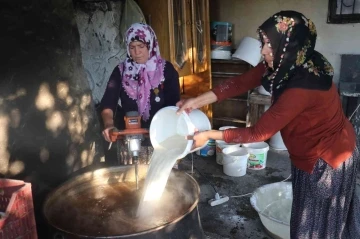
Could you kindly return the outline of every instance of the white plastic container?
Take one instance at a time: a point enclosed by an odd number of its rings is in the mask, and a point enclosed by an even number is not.
[[[240,144],[230,143],[226,143],[225,141],[221,140],[217,140],[215,141],[216,147],[216,162],[220,165],[222,165],[223,157],[223,155],[222,150],[226,147],[232,146],[233,145],[240,146]],[[238,128],[234,126],[223,126],[218,129],[220,130],[224,130],[234,128]]]
[[[216,149],[216,145],[215,140],[211,139],[209,140],[207,145],[201,149],[196,151],[196,153],[197,155],[205,157],[212,156],[215,154]]]
[[[236,177],[240,177],[245,175],[246,174],[247,166],[247,162],[249,155],[246,149],[242,148],[238,146],[234,145],[235,146],[230,146],[223,149],[223,171],[226,175]]]
[[[201,147],[191,150],[194,141],[190,139],[186,139],[186,136],[194,135],[196,129],[199,131],[205,131],[211,129],[211,125],[209,120],[207,116],[201,111],[196,109],[192,111],[188,114],[183,111],[181,114],[177,114],[178,107],[173,106],[169,106],[161,109],[155,114],[151,122],[149,131],[151,143],[154,148],[161,147],[160,144],[170,137],[179,135],[184,137],[179,137],[185,141],[181,143],[187,144],[184,152],[177,158],[179,159],[183,158],[188,154],[196,151],[206,146],[208,142],[207,142]]]
[[[232,57],[240,59],[249,63],[250,64],[255,67],[260,61],[261,59],[261,42],[258,40],[254,38],[248,37],[244,37],[241,41],[238,47]]]
[[[272,149],[282,151],[288,150],[287,149],[283,141],[280,131],[277,132],[277,133],[270,138],[269,144]]]
[[[216,147],[216,161],[219,165],[223,165],[223,149],[227,147],[233,146],[237,146],[240,147],[240,144],[231,144],[224,142],[226,141],[221,140],[217,140],[215,141]]]
[[[265,89],[262,85],[257,88],[258,93],[264,95],[271,96],[271,94],[267,91]]]
[[[290,223],[292,200],[293,202],[292,186],[291,182],[279,182],[277,183],[267,184],[260,187],[255,190],[250,198],[250,202],[252,206],[258,213],[260,217],[262,223],[273,238],[290,239]]]
[[[231,51],[219,50],[212,50],[211,53],[211,59],[223,59],[227,60],[231,59]]]
[[[248,169],[259,170],[264,169],[266,166],[267,154],[269,149],[269,145],[267,143],[263,142],[255,142],[257,143],[253,143],[243,144],[242,147],[246,148],[247,152],[249,153],[248,164]]]

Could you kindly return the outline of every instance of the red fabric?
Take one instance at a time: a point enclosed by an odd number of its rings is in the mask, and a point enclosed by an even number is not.
[[[296,88],[285,90],[276,103],[268,109],[254,126],[246,128],[229,129],[224,131],[224,140],[227,142],[235,142],[242,143],[263,141],[268,139],[280,130],[284,142],[289,152],[290,158],[295,166],[304,171],[311,173],[317,160],[321,158],[334,168],[336,168],[348,158],[350,157],[355,147],[355,133],[353,127],[343,113],[341,102],[334,83],[329,91],[301,89]],[[257,75],[252,72],[251,74],[244,74],[240,81],[233,80],[232,87],[228,88],[220,86],[213,90],[219,99],[227,98],[228,93],[233,94],[236,89],[245,90],[244,85],[249,86],[254,86],[248,81],[260,82],[259,80],[251,77]],[[225,82],[224,85],[229,84]]]

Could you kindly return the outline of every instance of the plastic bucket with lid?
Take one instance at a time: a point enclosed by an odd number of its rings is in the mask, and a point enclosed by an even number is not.
[[[211,32],[210,38],[211,40],[211,50],[216,51],[218,50],[227,51],[230,53],[230,57],[231,59],[231,54],[232,46],[231,48],[232,40],[232,24],[228,22],[211,22],[210,30]]]
[[[177,114],[178,107],[173,106],[169,106],[161,109],[155,114],[151,122],[149,131],[151,143],[155,150],[159,148],[163,147],[163,143],[168,139],[174,136],[183,136],[178,138],[179,142],[179,147],[184,145],[184,149],[182,154],[177,158],[179,159],[184,157],[188,154],[196,151],[206,146],[208,142],[207,142],[202,146],[198,148],[191,150],[193,144],[193,140],[186,139],[186,136],[194,135],[195,130],[202,131],[210,130],[211,126],[210,122],[207,116],[201,111],[196,109],[192,111],[188,114],[183,111],[181,114]]]
[[[217,140],[215,141],[216,147],[216,161],[219,165],[223,165],[223,149],[227,147],[233,146],[237,146],[240,147],[240,144],[238,144],[226,143],[225,141],[221,140]]]
[[[206,146],[201,149],[196,151],[196,153],[197,155],[205,157],[212,156],[215,154],[216,148],[215,140],[211,139],[210,139],[207,144]]]
[[[248,165],[248,169],[259,170],[264,169],[266,166],[267,154],[269,149],[269,145],[267,143],[263,142],[254,142],[256,143],[251,143],[243,144],[242,147],[246,148],[249,154]]]
[[[246,174],[248,157],[249,157],[249,154],[246,149],[242,148],[238,146],[234,145],[235,146],[230,146],[223,149],[223,171],[226,175],[236,177],[244,176]]]
[[[223,158],[223,154],[222,151],[225,147],[234,146],[232,145],[239,146],[240,146],[240,144],[232,143],[226,143],[225,141],[221,140],[217,140],[215,141],[216,147],[216,162],[220,165],[222,165]],[[220,130],[224,130],[232,128],[238,128],[234,126],[223,126],[218,129]]]

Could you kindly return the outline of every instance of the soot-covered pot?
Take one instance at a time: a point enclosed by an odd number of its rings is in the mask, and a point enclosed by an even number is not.
[[[105,238],[158,239],[163,238],[170,239],[200,239],[204,237],[197,206],[199,199],[200,188],[194,178],[183,172],[172,170],[164,193],[160,201],[147,207],[148,211],[141,217],[136,217],[142,187],[148,166],[139,165],[140,190],[136,191],[134,166],[124,166],[107,168],[85,173],[70,180],[59,187],[50,194],[44,203],[43,212],[47,221],[52,228],[50,238],[62,239],[85,238]]]

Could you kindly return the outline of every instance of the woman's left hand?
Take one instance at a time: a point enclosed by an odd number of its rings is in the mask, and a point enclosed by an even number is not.
[[[192,136],[188,136],[188,140],[189,139],[194,141],[192,146],[192,150],[197,148],[200,147],[204,146],[210,138],[209,137],[208,131],[204,131],[202,132],[197,132]]]
[[[208,140],[212,139],[215,140],[223,140],[223,131],[217,130],[207,130],[209,131],[195,132],[196,133],[192,136],[191,136],[186,137],[190,140],[194,140],[192,148],[192,150],[196,148],[204,146]]]

